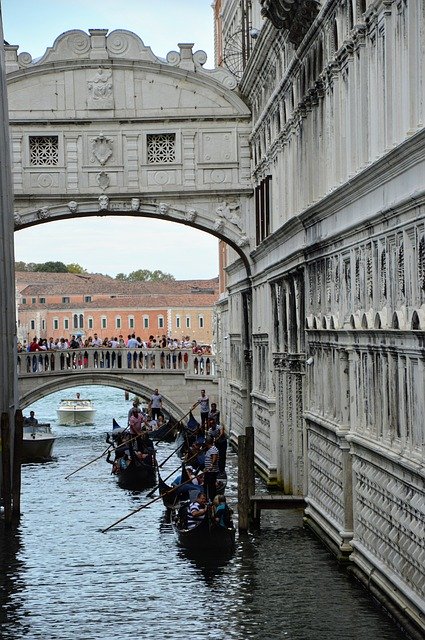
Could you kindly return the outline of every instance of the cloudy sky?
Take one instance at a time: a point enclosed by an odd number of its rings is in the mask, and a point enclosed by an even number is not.
[[[62,261],[66,263],[77,262],[89,271],[107,273],[113,276],[120,272],[128,273],[140,268],[157,269],[173,274],[177,279],[212,278],[218,274],[218,246],[216,238],[185,226],[150,219],[118,218],[109,217],[57,222],[17,232],[15,236],[15,259],[29,262]],[[178,42],[195,42],[194,50],[202,49],[208,53],[207,69],[214,67],[213,48],[213,26],[211,0],[67,0],[1,0],[4,35],[9,44],[19,45],[19,52],[27,51],[35,58],[41,56],[61,32],[72,29],[107,28],[111,31],[118,28],[128,29],[138,34],[146,45],[151,47],[154,53],[162,58],[171,50],[176,50]]]

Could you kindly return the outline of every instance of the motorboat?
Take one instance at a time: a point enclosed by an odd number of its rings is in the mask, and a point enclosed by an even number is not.
[[[23,429],[22,456],[22,462],[32,462],[45,461],[51,459],[53,447],[56,437],[52,432],[50,423],[25,424],[24,422]]]
[[[58,418],[58,424],[68,426],[81,425],[90,425],[94,424],[94,417],[96,410],[91,399],[82,399],[78,396],[77,398],[67,399],[62,399],[57,410]]]

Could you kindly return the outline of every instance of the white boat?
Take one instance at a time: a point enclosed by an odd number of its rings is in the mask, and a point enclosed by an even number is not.
[[[71,399],[62,399],[57,411],[59,424],[68,426],[73,425],[90,425],[94,424],[94,415],[96,411],[91,400],[78,398]]]
[[[50,459],[52,455],[53,446],[56,438],[56,436],[52,433],[50,423],[39,423],[37,424],[28,424],[23,426],[22,460],[22,462],[31,462],[44,461]]]

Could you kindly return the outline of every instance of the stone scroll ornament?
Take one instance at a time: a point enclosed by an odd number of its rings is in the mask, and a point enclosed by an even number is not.
[[[94,138],[91,138],[92,151],[91,162],[93,163],[97,160],[102,166],[106,164],[107,160],[112,156],[113,150],[113,139],[101,133],[100,135]]]
[[[88,107],[94,109],[113,109],[114,107],[113,85],[112,80],[112,70],[99,68],[97,72],[87,83],[89,95],[88,102]]]
[[[22,218],[20,214],[18,213],[14,213],[14,222],[15,226],[21,226],[22,224]]]

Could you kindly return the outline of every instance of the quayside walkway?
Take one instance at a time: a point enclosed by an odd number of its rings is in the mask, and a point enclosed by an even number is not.
[[[193,354],[191,349],[139,349],[83,348],[83,349],[30,352],[18,353],[17,362],[19,389],[19,406],[23,409],[32,403],[56,391],[79,385],[98,384],[120,388],[148,399],[155,388],[159,388],[164,400],[164,408],[178,418],[186,414],[189,406],[199,397],[200,388],[204,388],[212,398],[218,395],[215,356],[211,354]]]

